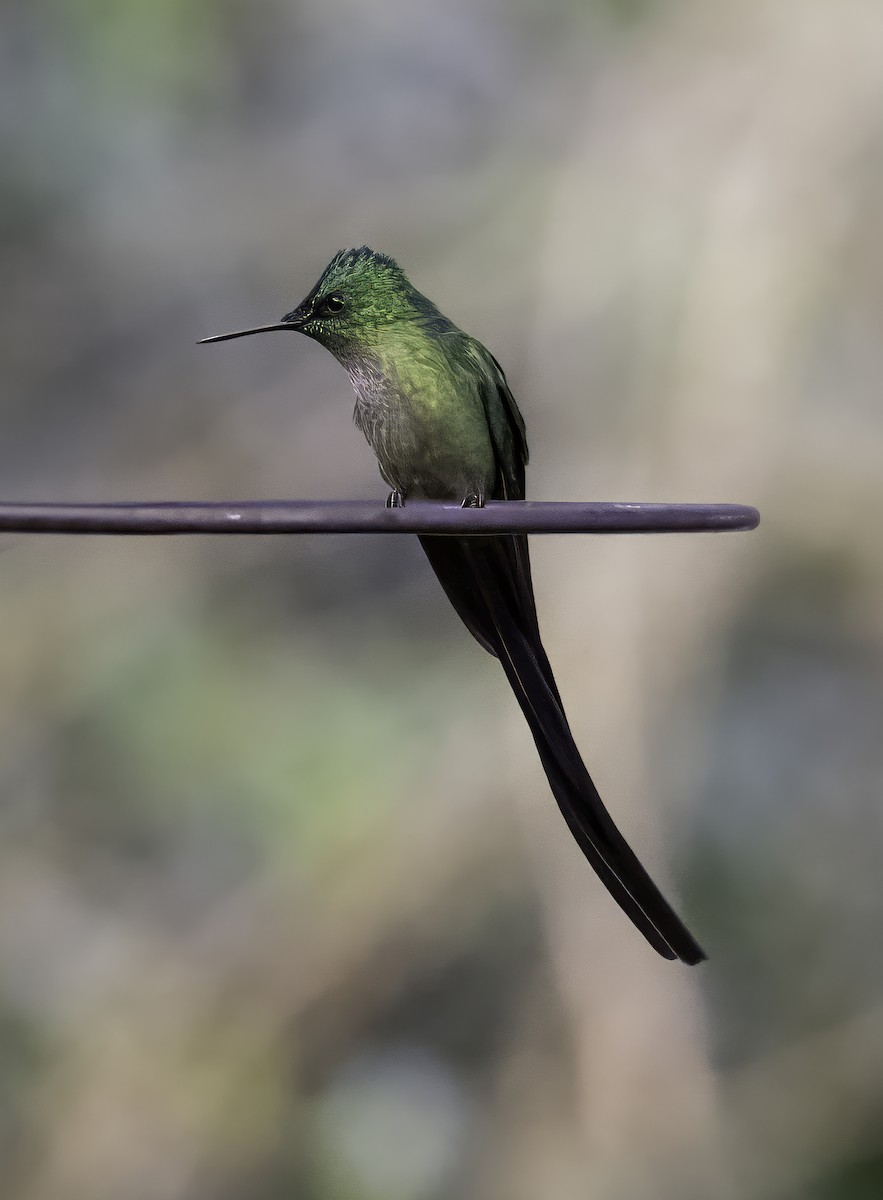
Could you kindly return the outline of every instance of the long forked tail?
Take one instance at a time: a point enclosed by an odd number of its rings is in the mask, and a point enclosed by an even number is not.
[[[705,954],[657,888],[610,817],[576,747],[538,631],[532,593],[526,543],[515,538],[495,537],[451,538],[421,537],[420,541],[448,597],[468,628],[485,648],[498,657],[528,723],[552,791],[574,838],[607,889],[654,949],[665,958],[693,965],[705,959]]]

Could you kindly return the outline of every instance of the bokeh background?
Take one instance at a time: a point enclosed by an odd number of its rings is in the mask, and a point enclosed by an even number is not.
[[[321,347],[284,336],[197,348],[198,336],[277,318],[302,297],[334,250],[366,242],[399,258],[419,287],[500,357],[529,423],[532,497],[750,502],[763,510],[757,534],[533,541],[540,616],[580,745],[615,816],[711,954],[693,971],[657,959],[602,890],[560,820],[503,674],[458,625],[412,539],[2,539],[0,557],[0,1165],[4,1200],[866,1200],[883,1195],[883,230],[883,9],[878,0],[454,0],[126,0],[11,0],[0,8],[0,475],[4,499],[384,497],[371,453],[351,424],[349,380]]]

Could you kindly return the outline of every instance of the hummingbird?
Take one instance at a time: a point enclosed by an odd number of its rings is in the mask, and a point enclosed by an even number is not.
[[[399,508],[410,498],[460,502],[463,507],[483,507],[486,500],[524,500],[528,451],[525,424],[498,360],[477,340],[461,330],[413,286],[394,259],[365,247],[337,252],[303,301],[275,323],[201,339],[207,344],[275,330],[297,331],[325,346],[348,372],[355,395],[354,420],[375,453],[382,478],[390,489],[386,505]],[[573,837],[609,892],[650,944],[663,957],[694,965],[707,957],[650,878],[610,816],[579,754],[540,634],[526,535],[419,536],[424,553],[455,611],[480,645],[499,660],[529,727],[552,792]]]

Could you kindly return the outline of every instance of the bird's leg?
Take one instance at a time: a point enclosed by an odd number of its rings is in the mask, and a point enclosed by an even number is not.
[[[473,508],[485,508],[485,495],[481,492],[467,494],[463,500],[460,507],[464,509]]]
[[[405,507],[405,497],[403,492],[395,487],[389,494],[386,500],[386,508],[401,508]]]

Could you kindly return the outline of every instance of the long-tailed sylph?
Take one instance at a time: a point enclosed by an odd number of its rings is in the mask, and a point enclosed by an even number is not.
[[[387,504],[399,507],[410,497],[459,501],[465,506],[483,506],[485,499],[524,499],[528,453],[524,423],[499,363],[482,344],[459,329],[414,288],[394,260],[364,248],[338,252],[304,300],[278,323],[204,339],[213,342],[273,330],[296,330],[321,343],[348,370],[356,396],[354,418],[377,456],[381,475],[391,489]],[[420,536],[420,542],[451,604],[478,642],[500,662],[529,726],[552,791],[573,836],[605,886],[652,946],[664,957],[695,964],[706,956],[656,887],[612,821],[579,755],[539,632],[525,535],[467,536]]]

